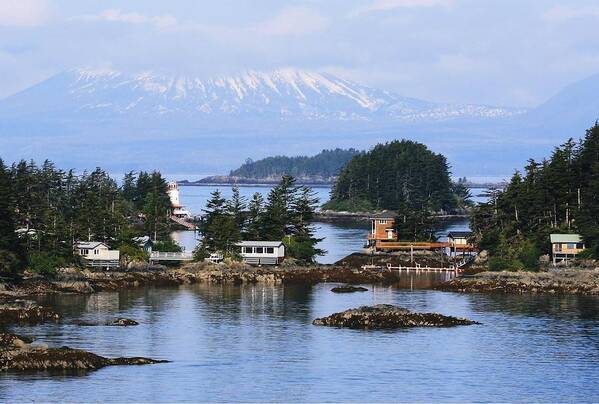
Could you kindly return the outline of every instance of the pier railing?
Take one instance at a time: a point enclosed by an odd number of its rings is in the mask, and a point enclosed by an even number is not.
[[[165,261],[189,261],[193,260],[193,256],[192,252],[152,252],[150,255],[150,262]]]

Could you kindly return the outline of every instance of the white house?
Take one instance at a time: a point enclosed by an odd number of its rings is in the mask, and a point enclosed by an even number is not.
[[[119,268],[120,251],[116,250],[110,250],[109,246],[102,242],[95,242],[91,241],[89,242],[77,242],[74,247],[76,253],[82,257],[85,265],[91,267],[97,267],[109,269],[110,268]]]
[[[236,244],[241,249],[240,254],[245,262],[250,264],[265,265],[275,265],[283,261],[285,254],[285,245],[280,241],[242,241]]]

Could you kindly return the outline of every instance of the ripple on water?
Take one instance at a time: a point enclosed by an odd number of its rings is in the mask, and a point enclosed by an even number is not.
[[[333,284],[321,284],[314,287],[298,287],[193,285],[176,288],[151,288],[84,296],[57,296],[42,299],[64,315],[63,323],[15,328],[14,332],[37,335],[42,343],[79,347],[108,356],[142,356],[170,359],[172,363],[138,367],[113,367],[82,375],[47,376],[43,374],[21,375],[8,374],[0,376],[0,397],[1,401],[46,400],[53,398],[71,401],[372,401],[599,401],[599,388],[595,382],[599,374],[599,299],[587,297],[522,296],[461,294],[366,285],[370,291],[358,294],[337,295],[329,291]],[[395,304],[416,311],[428,311],[469,318],[483,324],[456,328],[365,331],[311,326],[312,319],[352,307],[379,303]],[[135,327],[79,327],[69,323],[76,319],[103,319],[117,317],[133,318],[141,323]]]

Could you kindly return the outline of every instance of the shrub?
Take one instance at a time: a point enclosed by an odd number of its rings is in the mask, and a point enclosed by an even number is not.
[[[498,271],[509,270],[511,266],[511,265],[510,261],[502,257],[490,257],[488,266],[490,271]]]
[[[0,276],[12,278],[16,278],[22,268],[22,264],[18,257],[12,252],[5,250],[0,250]]]
[[[539,271],[539,258],[541,253],[538,247],[532,242],[528,241],[523,241],[519,247],[519,251],[517,255],[518,259],[522,266],[524,270],[535,271]]]
[[[42,252],[32,253],[29,257],[29,269],[32,271],[45,277],[52,278],[56,276],[57,270],[58,268],[66,266],[67,263],[64,257],[56,256],[48,253]]]
[[[200,244],[194,249],[193,254],[193,261],[198,262],[203,262],[204,260],[210,256],[210,254],[203,244]]]
[[[149,259],[149,255],[142,249],[136,246],[129,244],[121,244],[118,249],[119,249],[121,255],[121,259],[128,263],[135,261],[140,261],[147,262]]]
[[[154,243],[153,250],[160,252],[182,252],[182,249],[180,245],[173,240],[171,239],[164,239],[166,240],[157,241]]]

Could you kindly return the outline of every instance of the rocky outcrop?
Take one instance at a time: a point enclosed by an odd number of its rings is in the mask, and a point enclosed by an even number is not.
[[[52,321],[56,322],[60,319],[60,315],[51,309],[46,307],[36,305],[26,302],[13,302],[13,303],[0,304],[0,324],[27,324],[32,325]]]
[[[404,308],[391,305],[376,305],[374,306],[363,306],[355,309],[351,309],[322,318],[318,318],[313,321],[313,325],[336,327],[342,327],[354,329],[388,329],[422,327],[449,327],[461,325],[467,325],[478,324],[470,320],[443,315],[435,313],[414,313]]]
[[[140,325],[137,321],[130,319],[122,318],[115,319],[103,322],[77,321],[73,324],[81,326],[118,326],[123,327]]]
[[[107,358],[85,351],[66,347],[56,348],[48,348],[42,345],[38,346],[32,345],[17,335],[5,333],[0,333],[0,371],[36,371],[59,370],[94,370],[113,365],[139,365],[161,363],[168,361],[140,357],[126,358]]]
[[[456,278],[437,286],[437,289],[446,291],[476,293],[513,293],[517,294],[532,293],[595,295],[599,295],[599,270],[567,269],[569,270],[556,270],[549,272],[483,272],[475,275]]]
[[[363,287],[350,285],[341,285],[343,286],[338,286],[331,289],[332,292],[337,293],[344,293],[363,292],[368,291],[368,289]]]
[[[107,325],[112,326],[135,326],[140,324],[136,321],[131,319],[123,318],[118,318],[108,323]]]

